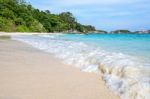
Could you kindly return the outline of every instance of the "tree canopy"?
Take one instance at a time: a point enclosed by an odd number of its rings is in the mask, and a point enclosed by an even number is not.
[[[84,32],[95,31],[95,27],[90,25],[83,25],[77,22],[76,18],[74,17],[72,13],[68,12],[63,12],[59,14],[52,14],[51,11],[47,10],[45,11],[41,11],[38,9],[36,9],[31,5],[27,3],[23,0],[0,0],[0,31],[11,32],[73,32],[75,31],[80,32]]]

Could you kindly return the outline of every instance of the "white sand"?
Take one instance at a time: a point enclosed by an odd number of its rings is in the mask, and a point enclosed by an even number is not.
[[[113,94],[105,85],[104,81],[98,75],[89,73],[82,72],[78,69],[68,65],[64,64],[58,59],[49,54],[46,53],[33,48],[30,46],[26,44],[20,42],[9,40],[0,40],[0,99],[119,99],[119,97]]]

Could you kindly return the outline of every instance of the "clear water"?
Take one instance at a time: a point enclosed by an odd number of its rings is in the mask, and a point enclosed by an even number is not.
[[[149,64],[150,60],[150,34],[91,34],[85,35],[71,34],[67,34],[59,37],[62,39],[64,39],[72,41],[77,41],[75,42],[81,41],[87,44],[93,45],[97,47],[100,47],[106,50],[106,51],[113,52],[122,53],[137,57],[138,58],[140,58],[140,60],[147,61]]]
[[[102,75],[104,80],[105,80],[108,87],[116,93],[120,95],[122,99],[150,99],[150,34],[89,34],[85,35],[77,34],[65,34],[61,35],[55,34],[48,34],[50,35],[22,36],[14,36],[13,39],[25,42],[37,48],[45,51],[50,53],[54,53],[57,57],[62,58],[66,63],[71,64],[79,68],[83,71],[89,72],[93,72],[99,75]]]

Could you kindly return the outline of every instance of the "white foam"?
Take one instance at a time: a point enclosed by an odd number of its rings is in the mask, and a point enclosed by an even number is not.
[[[111,53],[101,49],[102,48],[95,47],[91,45],[88,45],[84,43],[80,42],[76,42],[62,39],[58,39],[55,35],[46,35],[41,37],[25,36],[17,36],[13,37],[13,39],[25,42],[39,49],[46,51],[46,52],[53,53],[58,57],[64,60],[65,63],[72,64],[79,68],[83,71],[89,72],[93,72],[98,74],[101,72],[106,83],[109,87],[110,88],[122,97],[122,99],[150,99],[150,70],[148,67],[144,67],[142,63],[138,62],[139,61],[135,58],[121,53]]]

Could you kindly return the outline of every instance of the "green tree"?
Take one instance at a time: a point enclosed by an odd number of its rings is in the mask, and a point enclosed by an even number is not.
[[[30,28],[29,26],[30,31],[35,32],[46,32],[46,31],[42,24],[35,20],[31,25]]]
[[[41,11],[38,9],[33,8],[32,5],[29,4],[24,1],[26,0],[0,0],[0,31],[8,31],[13,32],[11,31],[24,32],[57,32],[68,31],[72,32],[75,31],[84,32],[93,31],[96,29],[92,26],[88,25],[83,25],[77,22],[77,21],[71,12],[64,12],[57,15],[58,14],[52,14],[49,10]]]
[[[76,20],[73,15],[72,13],[68,12],[64,12],[58,15],[60,16],[60,17],[63,21],[64,22],[68,24],[68,30],[74,30],[76,26]]]
[[[27,27],[23,25],[20,25],[16,27],[16,31],[19,32],[29,32],[29,31],[28,27]]]
[[[15,31],[15,26],[12,20],[9,20],[2,17],[0,17],[0,31],[4,31],[8,32]]]

